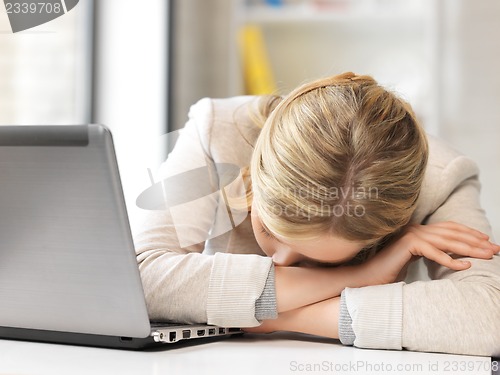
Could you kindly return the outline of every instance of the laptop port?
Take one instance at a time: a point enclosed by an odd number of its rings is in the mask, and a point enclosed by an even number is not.
[[[234,333],[241,332],[241,329],[239,328],[229,328],[228,331],[228,333]]]
[[[205,330],[203,329],[199,330],[197,330],[197,335],[200,336],[204,336],[205,334]]]
[[[176,332],[170,332],[169,335],[169,340],[170,342],[174,342],[176,339]]]
[[[215,329],[214,328],[210,328],[208,332],[210,336],[211,335],[215,335]]]
[[[130,342],[134,339],[131,337],[120,337],[120,341],[125,342]]]
[[[183,330],[182,333],[183,339],[189,339],[191,336],[191,331],[189,330]]]
[[[219,334],[225,334],[225,329],[223,328],[219,328],[218,332],[219,330]]]

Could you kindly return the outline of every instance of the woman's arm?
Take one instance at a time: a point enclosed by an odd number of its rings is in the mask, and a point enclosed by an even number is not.
[[[402,345],[410,350],[447,352],[463,354],[492,355],[500,356],[500,282],[500,257],[497,253],[492,260],[466,259],[472,263],[471,268],[465,271],[453,273],[431,262],[427,263],[430,278],[436,280],[426,283],[410,284],[404,287],[403,300],[404,313],[402,336]],[[428,220],[429,224],[446,220],[454,220],[487,233],[491,230],[479,200],[480,185],[476,174],[463,182]]]
[[[455,258],[459,256],[466,256],[483,259],[491,259],[493,255],[500,251],[500,246],[489,243],[487,235],[463,225],[451,222],[446,222],[427,225],[412,225],[398,238],[367,262],[353,266],[340,266],[332,268],[276,267],[276,295],[279,313],[291,310],[340,295],[345,288],[355,288],[392,283],[397,280],[401,272],[413,258],[422,256],[450,269],[460,271],[470,267],[470,262],[463,262]]]
[[[268,333],[276,331],[285,331],[305,333],[330,338],[338,339],[338,327],[340,297],[335,297],[326,300],[285,312],[279,314],[278,318],[274,320],[266,320],[258,327],[245,329],[246,332],[253,333]]]
[[[381,295],[377,293],[380,286],[355,289],[348,288],[341,294],[352,320],[351,327],[355,336],[354,345],[360,347],[390,349],[400,349],[405,348],[411,350],[488,356],[500,354],[500,314],[500,257],[496,254],[489,260],[483,259],[463,258],[471,263],[471,267],[462,271],[455,272],[434,262],[425,260],[431,281],[419,281],[406,285],[402,283],[386,285],[387,291]],[[445,198],[439,202],[439,207],[426,219],[425,224],[431,224],[445,221],[455,221],[491,235],[491,229],[479,202],[479,194],[478,169],[472,161],[461,156],[452,160],[442,172],[440,181],[434,181]],[[457,175],[463,179],[457,181]],[[391,320],[384,320],[389,316]]]
[[[500,250],[500,246],[489,243],[487,235],[460,224],[449,222],[426,225],[410,225],[403,234],[370,260],[360,265],[329,268],[276,267],[278,281],[276,286],[279,316],[274,320],[267,320],[257,329],[250,332],[264,332],[284,330],[314,334],[334,338],[338,337],[337,325],[339,314],[340,292],[346,287],[359,288],[363,286],[389,284],[395,282],[401,271],[414,256],[423,256],[452,269],[461,270],[471,267],[469,262],[463,263],[451,257],[446,251],[454,255],[472,256],[476,258],[489,259]],[[343,334],[347,325],[353,323],[349,320],[340,322]],[[353,335],[349,338],[343,337],[343,343],[352,343]],[[384,298],[383,290],[378,288],[376,292]],[[342,315],[345,319],[346,307],[344,302]]]
[[[210,143],[214,125],[227,120],[215,118],[212,99],[204,99],[191,108],[190,117],[173,150],[155,178],[157,182],[200,168],[206,168],[215,179],[208,181],[195,181],[184,189],[177,189],[179,197],[166,194],[168,199],[177,198],[178,203],[171,209],[144,211],[144,219],[140,228],[135,228],[134,239],[139,267],[150,318],[157,320],[174,320],[179,322],[216,324],[230,326],[254,326],[260,324],[255,317],[255,302],[262,293],[272,262],[270,258],[256,255],[217,253],[213,255],[203,254],[205,240],[217,233],[214,229],[218,213],[226,214],[227,209],[222,198],[215,193],[205,197],[193,194],[197,199],[182,199],[189,188],[197,188],[198,183],[212,184],[210,191],[218,191],[217,170],[211,151],[215,150],[231,161],[231,157],[226,150],[222,152]],[[226,135],[233,138],[235,148],[239,153],[244,146],[237,144],[238,138],[228,130]],[[230,101],[224,105],[230,116],[233,112],[229,107],[242,105],[241,100],[236,103]],[[237,132],[236,127],[232,126],[233,131]]]
[[[276,289],[277,311],[281,313],[292,310],[328,299],[334,297],[338,297],[346,287],[357,288],[365,286],[377,284],[375,277],[370,278],[361,265],[355,266],[341,266],[333,268],[282,267],[275,267],[275,285]]]

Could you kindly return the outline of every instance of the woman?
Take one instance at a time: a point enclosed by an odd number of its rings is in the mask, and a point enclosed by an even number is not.
[[[302,86],[285,97],[241,97],[216,100],[204,99],[192,108],[189,120],[173,151],[162,167],[163,179],[205,167],[208,172],[204,183],[211,186],[204,199],[195,199],[161,210],[147,212],[141,231],[135,235],[138,259],[151,318],[242,327],[251,332],[296,331],[340,339],[342,343],[366,348],[401,349],[480,355],[500,354],[500,339],[493,332],[500,332],[500,274],[499,247],[488,240],[492,230],[479,203],[478,169],[474,163],[424,132],[407,104],[381,87],[370,77],[346,73]],[[238,165],[246,182],[244,192],[238,179],[228,182],[222,170],[229,165]]]

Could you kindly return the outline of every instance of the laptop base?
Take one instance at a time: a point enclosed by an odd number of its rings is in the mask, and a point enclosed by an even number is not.
[[[106,348],[132,350],[139,350],[151,348],[171,349],[217,341],[223,338],[228,338],[234,335],[242,334],[242,332],[235,332],[234,334],[200,338],[193,340],[181,340],[170,344],[165,341],[161,344],[151,336],[143,338],[122,337],[76,333],[53,331],[6,327],[0,327],[0,339],[30,341],[58,344],[67,344],[81,346],[88,346]]]

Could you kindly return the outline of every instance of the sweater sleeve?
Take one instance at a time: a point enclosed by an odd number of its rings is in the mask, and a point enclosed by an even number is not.
[[[276,295],[275,284],[275,270],[273,265],[270,270],[262,293],[258,300],[256,301],[255,308],[256,311],[255,316],[257,320],[261,321],[269,319],[276,319],[278,316]]]
[[[402,345],[409,350],[444,352],[473,355],[498,356],[500,352],[500,282],[500,257],[497,253],[492,260],[467,258],[472,264],[470,269],[458,272],[452,271],[431,261],[425,260],[430,278],[435,281],[425,282],[415,282],[404,287],[403,298],[404,311]],[[465,169],[469,165],[474,168],[474,173],[460,183],[452,192],[447,199],[427,220],[427,224],[448,221],[455,221],[474,228],[492,236],[490,225],[480,204],[480,185],[478,177],[479,171],[470,159],[459,157],[443,172],[443,179],[455,169]]]
[[[472,267],[463,271],[454,271],[426,259],[425,261],[431,281],[417,281],[409,284],[399,283],[355,289],[348,288],[344,291],[348,315],[352,320],[352,329],[355,337],[354,345],[360,347],[383,349],[406,349],[415,351],[438,352],[471,355],[498,356],[500,352],[500,273],[500,257],[496,254],[491,261],[464,257],[472,263]],[[459,155],[444,169],[439,182],[441,187],[450,187],[446,198],[436,211],[427,217],[423,224],[428,224],[445,221],[456,221],[491,235],[491,229],[479,200],[480,187],[477,166],[469,159]],[[464,179],[450,185],[449,180],[460,174]],[[457,170],[470,172],[457,174]]]
[[[259,325],[254,306],[264,290],[272,265],[271,258],[255,255],[217,253],[213,255],[203,254],[205,240],[217,235],[217,229],[213,227],[217,215],[228,211],[226,207],[218,207],[225,202],[220,195],[216,165],[209,152],[210,136],[213,118],[210,100],[204,99],[191,108],[189,121],[181,132],[174,149],[160,169],[155,179],[159,181],[158,189],[151,189],[151,195],[142,200],[142,204],[150,207],[142,212],[142,224],[134,230],[135,247],[149,314],[152,320],[165,320],[189,323],[204,323],[227,326],[249,327]],[[202,171],[203,179],[197,178],[196,171]],[[179,182],[188,182],[179,188]]]

